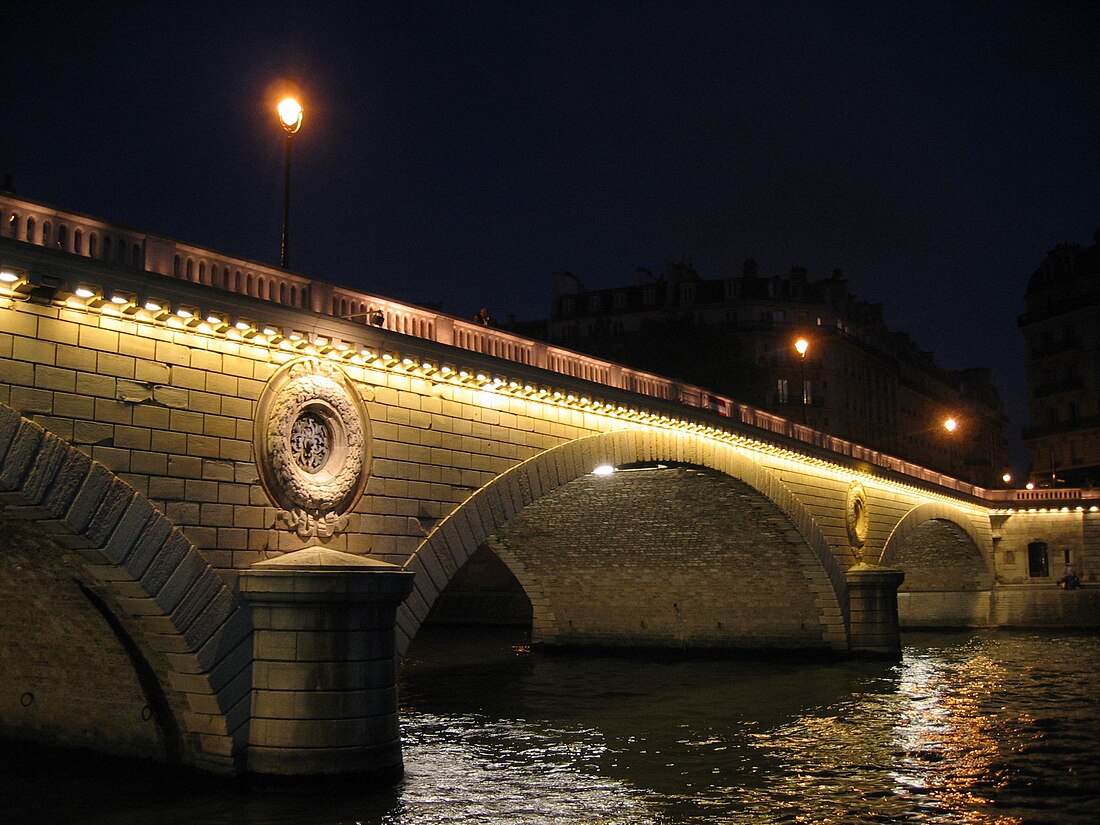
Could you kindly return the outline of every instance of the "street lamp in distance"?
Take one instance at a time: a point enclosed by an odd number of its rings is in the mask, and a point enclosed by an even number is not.
[[[794,342],[794,347],[800,358],[800,391],[801,397],[802,419],[803,426],[807,424],[807,398],[805,372],[806,355],[810,345],[808,339],[801,337]]]
[[[957,430],[959,423],[957,419],[953,417],[949,417],[943,421],[943,428],[949,433],[953,433]]]
[[[281,244],[280,263],[282,268],[287,268],[289,264],[289,225],[290,203],[290,165],[292,138],[301,128],[303,117],[303,108],[296,98],[289,96],[284,98],[278,103],[277,110],[280,122],[286,135],[284,175],[284,211]]]

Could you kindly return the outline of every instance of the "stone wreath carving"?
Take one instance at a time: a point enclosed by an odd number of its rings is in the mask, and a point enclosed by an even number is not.
[[[849,541],[853,547],[862,548],[867,541],[869,530],[869,516],[866,495],[862,486],[858,481],[852,481],[848,488],[846,499],[846,524]]]
[[[260,481],[270,499],[282,510],[282,519],[302,537],[329,537],[344,524],[346,513],[353,508],[363,493],[369,476],[371,440],[369,418],[359,393],[340,367],[317,358],[304,358],[287,363],[272,376],[259,401],[254,427],[254,446]]]

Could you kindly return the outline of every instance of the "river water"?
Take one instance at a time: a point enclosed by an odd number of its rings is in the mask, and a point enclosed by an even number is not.
[[[229,782],[131,770],[133,766],[6,745],[0,760],[0,823],[233,823],[419,825],[458,823],[626,825],[692,825],[696,823],[968,823],[1094,823],[1100,816],[1100,636],[998,631],[906,635],[901,663],[769,661],[654,654],[623,656],[531,652],[521,631],[463,629],[423,633],[401,669],[401,693],[406,777],[395,790],[373,794],[347,779],[320,790],[307,784]]]

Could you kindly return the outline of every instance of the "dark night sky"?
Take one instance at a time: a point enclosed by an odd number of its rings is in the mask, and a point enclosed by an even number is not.
[[[499,317],[540,318],[548,312],[551,270],[572,270],[591,288],[630,282],[638,265],[661,271],[666,261],[690,261],[705,278],[735,274],[750,254],[768,275],[802,264],[816,278],[842,267],[858,297],[884,304],[886,317],[949,367],[992,366],[1016,430],[1025,423],[1022,341],[1015,327],[1028,277],[1056,242],[1090,243],[1100,219],[1100,5],[1093,2],[749,3],[611,2],[295,3],[6,3],[0,74],[0,172],[14,174],[19,194],[244,257],[276,263],[281,219],[283,137],[264,99],[270,83],[289,76],[301,85],[307,115],[294,155],[292,269],[403,300],[442,302],[444,310],[466,317],[485,304]]]

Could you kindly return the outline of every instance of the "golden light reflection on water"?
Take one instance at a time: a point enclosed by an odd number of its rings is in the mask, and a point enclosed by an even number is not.
[[[900,716],[895,731],[899,765],[892,773],[899,794],[918,793],[928,797],[941,812],[952,814],[955,822],[1007,825],[1024,822],[1021,818],[996,815],[989,809],[995,799],[990,792],[1004,785],[1004,777],[997,774],[1002,745],[1009,733],[997,715],[986,712],[989,697],[994,694],[1005,675],[1005,668],[988,657],[980,655],[947,665],[942,659],[913,654],[899,668],[898,696],[906,710]]]
[[[1044,687],[1051,674],[1038,672],[1029,658],[1002,660],[973,649],[917,648],[907,649],[905,658],[878,687],[834,704],[810,709],[787,724],[749,734],[750,741],[777,769],[765,793],[774,805],[797,807],[801,812],[768,819],[793,822],[921,821],[983,825],[1019,825],[1029,820],[1010,799],[1029,796],[1021,775],[1020,756],[1042,747],[1045,734],[1026,706],[1028,684]],[[1074,773],[1073,756],[1056,755],[1053,760],[1040,755],[1035,770]]]

